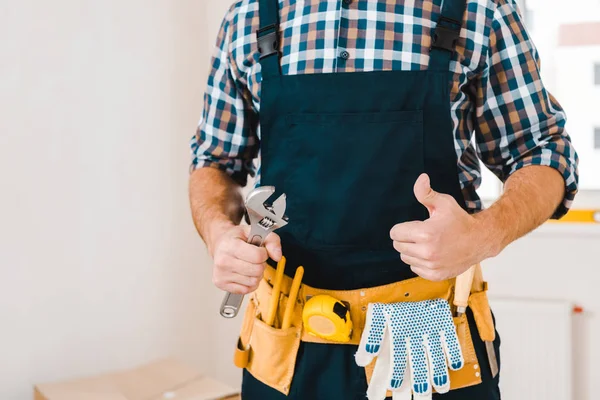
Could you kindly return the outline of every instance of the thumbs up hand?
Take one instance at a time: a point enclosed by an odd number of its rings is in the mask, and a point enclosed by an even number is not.
[[[417,180],[414,186],[414,194],[418,201],[428,209],[431,218],[424,221],[412,221],[398,224],[393,227],[390,233],[395,249],[400,252],[401,258],[417,274],[427,280],[438,281],[456,277],[473,265],[485,259],[490,253],[490,241],[484,225],[477,217],[469,214],[461,208],[452,196],[435,192],[430,185],[430,180],[427,174],[422,174]]]

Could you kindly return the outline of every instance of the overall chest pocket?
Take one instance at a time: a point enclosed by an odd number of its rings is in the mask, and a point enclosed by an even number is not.
[[[370,113],[292,114],[286,117],[287,164],[291,167],[284,182],[288,193],[288,213],[294,222],[289,225],[299,239],[311,247],[342,247],[346,246],[375,248],[390,246],[389,231],[394,224],[422,216],[423,209],[413,196],[413,185],[420,173],[424,172],[423,123],[423,114],[421,110]]]

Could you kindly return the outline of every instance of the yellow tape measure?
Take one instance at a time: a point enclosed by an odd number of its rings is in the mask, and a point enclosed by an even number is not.
[[[348,307],[338,300],[328,295],[318,295],[311,298],[305,303],[303,311],[303,324],[308,333],[312,335],[336,342],[347,343],[350,339],[353,327]]]

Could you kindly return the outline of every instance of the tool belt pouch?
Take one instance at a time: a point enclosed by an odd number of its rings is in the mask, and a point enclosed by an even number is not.
[[[469,307],[473,313],[474,318],[481,339],[486,342],[493,342],[495,339],[495,329],[494,322],[488,300],[487,293],[487,284],[483,291],[476,292],[471,294],[468,301]]]
[[[241,368],[246,368],[256,379],[288,396],[294,372],[295,364],[300,342],[302,326],[301,313],[301,304],[295,304],[294,316],[291,327],[286,329],[277,329],[266,324],[263,319],[267,312],[272,290],[271,285],[264,279],[260,284],[258,289],[253,293],[246,311],[241,333],[235,353],[234,360],[235,365]],[[288,299],[283,293],[280,298],[278,310],[274,326],[280,326]]]

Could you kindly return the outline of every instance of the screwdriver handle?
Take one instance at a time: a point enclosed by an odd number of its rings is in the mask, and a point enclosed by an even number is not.
[[[287,329],[291,326],[292,318],[294,310],[297,300],[300,287],[304,272],[304,268],[301,266],[299,266],[296,271],[293,279],[285,310],[282,324],[281,329],[283,330]]]
[[[472,285],[475,272],[478,264],[471,267],[456,278],[455,287],[454,299],[453,303],[456,307],[456,316],[459,316],[465,313],[468,305],[468,301],[471,290]]]

